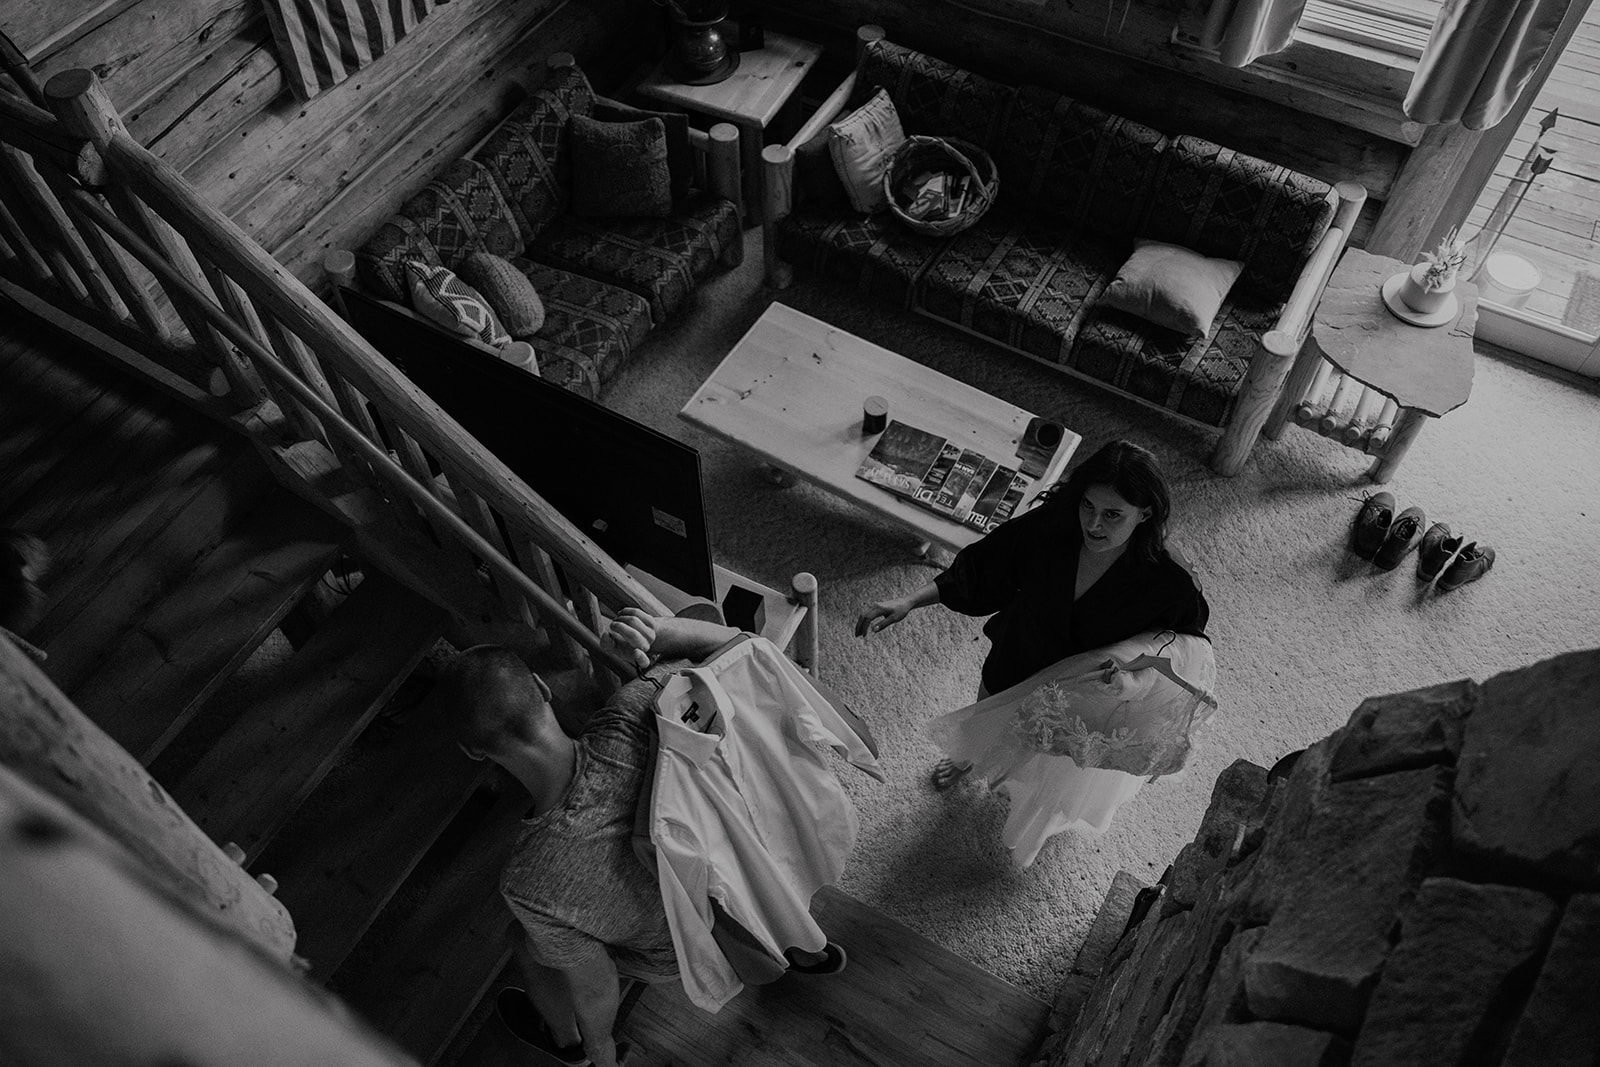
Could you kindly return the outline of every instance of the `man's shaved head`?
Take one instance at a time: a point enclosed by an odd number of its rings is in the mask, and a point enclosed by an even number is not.
[[[502,646],[480,645],[465,650],[452,659],[436,681],[435,694],[453,720],[459,744],[471,753],[491,753],[514,743],[528,743],[536,740],[535,716],[548,706],[550,691],[516,654]]]

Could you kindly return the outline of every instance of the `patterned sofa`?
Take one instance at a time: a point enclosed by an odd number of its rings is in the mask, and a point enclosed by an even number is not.
[[[1241,398],[1252,391],[1249,437],[1227,474],[1240,466],[1292,362],[1292,352],[1270,361],[1260,342],[1264,334],[1288,325],[1280,319],[1297,285],[1321,292],[1346,231],[1330,227],[1341,199],[1322,181],[1192,136],[1171,136],[1047,89],[1005,85],[880,38],[867,43],[850,82],[831,98],[834,114],[847,113],[884,87],[894,104],[906,133],[958,137],[989,150],[1001,175],[998,201],[975,226],[948,238],[915,233],[888,212],[867,216],[837,205],[808,203],[793,171],[793,152],[831,117],[819,112],[786,147],[766,150],[770,186],[797,191],[766,231],[770,284],[785,285],[790,264],[848,284],[862,295],[914,310],[1208,427],[1227,427],[1242,415]],[[1193,339],[1096,303],[1133,248],[1134,237],[1149,237],[1246,264],[1206,337]]]
[[[536,334],[516,338],[533,345],[542,377],[594,399],[653,327],[671,315],[719,262],[736,265],[743,253],[738,203],[697,187],[675,200],[670,218],[583,218],[568,210],[571,163],[566,130],[573,114],[592,115],[600,102],[579,67],[558,60],[545,84],[490,133],[468,156],[454,161],[382,224],[355,253],[356,277],[363,292],[407,305],[405,261],[414,258],[453,269],[471,253],[487,250],[506,257],[531,280],[545,308],[545,322]],[[511,232],[522,249],[501,247]],[[705,135],[690,135],[703,151]]]

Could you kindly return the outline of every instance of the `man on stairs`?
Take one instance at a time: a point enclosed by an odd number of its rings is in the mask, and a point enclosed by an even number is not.
[[[460,653],[439,677],[438,696],[455,717],[459,744],[469,758],[494,760],[526,788],[533,800],[501,879],[501,892],[524,932],[516,951],[529,988],[502,990],[497,1008],[512,1033],[564,1064],[615,1067],[627,1051],[613,1041],[621,975],[653,983],[677,977],[678,966],[657,880],[634,853],[635,810],[647,775],[659,679],[689,659],[702,659],[739,634],[732,627],[686,618],[658,618],[627,608],[610,625],[603,640],[642,668],[644,676],[622,686],[589,720],[577,737],[567,736],[556,719],[550,686],[507,649],[480,645]],[[830,944],[823,952],[791,954],[793,964],[812,973],[827,973],[843,955]]]

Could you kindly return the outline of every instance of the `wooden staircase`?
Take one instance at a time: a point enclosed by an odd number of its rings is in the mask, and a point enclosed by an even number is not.
[[[345,530],[271,478],[252,444],[68,341],[9,313],[0,340],[0,527],[20,528],[45,539],[52,552],[45,613],[23,636],[48,654],[43,672],[115,742],[131,753],[217,843],[232,843],[251,872],[271,875],[298,928],[297,950],[314,980],[325,980],[424,1063],[438,1056],[508,958],[507,917],[494,884],[517,815],[489,789],[484,765],[460,758],[443,717],[424,698],[427,684],[407,679],[441,636],[445,614],[397,582],[345,556]],[[449,970],[437,967],[443,944],[460,939],[473,945]]]
[[[346,533],[329,516],[278,486],[248,441],[46,329],[14,318],[0,332],[0,524],[43,537],[54,554],[45,615],[23,636],[49,653],[43,671],[111,738],[136,757],[198,825],[255,873],[270,875],[298,930],[296,949],[313,981],[325,983],[377,1029],[424,1063],[489,1067],[527,1062],[492,1019],[486,993],[518,979],[510,954],[510,919],[495,889],[527,799],[515,788],[500,796],[489,766],[459,757],[443,712],[426,699],[427,681],[412,674],[446,627],[443,612],[385,575],[346,556]],[[820,921],[853,952],[851,967],[838,979],[795,979],[750,991],[716,1016],[693,1009],[676,983],[647,989],[621,1030],[636,1045],[635,1067],[731,1063],[1026,1064],[1048,1007],[842,893],[819,896]]]

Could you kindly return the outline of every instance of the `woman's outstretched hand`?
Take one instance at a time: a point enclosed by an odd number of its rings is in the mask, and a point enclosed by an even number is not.
[[[865,638],[872,633],[880,631],[904,619],[915,605],[910,597],[903,597],[874,603],[859,616],[855,630],[856,636]]]

